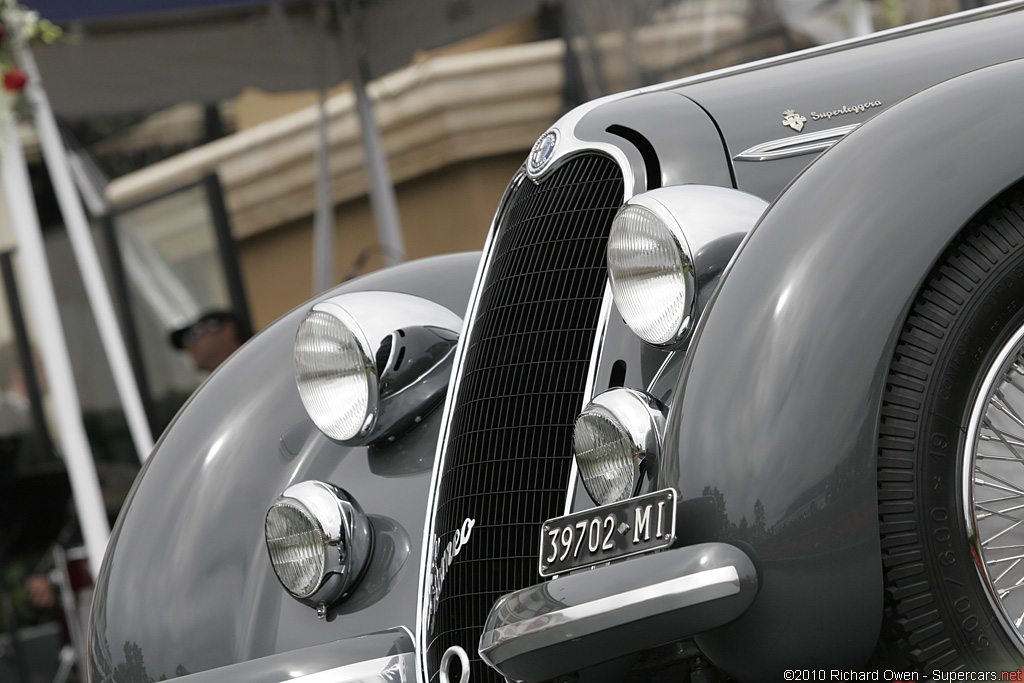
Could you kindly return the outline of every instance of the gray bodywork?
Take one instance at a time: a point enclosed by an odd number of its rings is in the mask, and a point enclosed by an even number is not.
[[[1019,120],[997,112],[1019,111],[1024,102],[1018,83],[1024,76],[1024,61],[1019,60],[961,76],[914,96],[854,132],[799,177],[762,219],[727,273],[689,355],[669,420],[667,451],[683,454],[674,482],[684,498],[699,496],[707,485],[723,492],[731,524],[749,521],[745,533],[737,529],[731,538],[753,544],[765,577],[758,600],[747,616],[698,641],[716,663],[739,642],[746,643],[744,656],[725,661],[746,681],[768,655],[780,663],[797,659],[807,666],[855,666],[866,661],[876,641],[882,613],[875,461],[881,398],[896,338],[911,302],[938,256],[977,210],[1024,176],[1024,141]],[[753,525],[756,502],[763,505],[763,527]],[[845,198],[857,198],[839,212],[833,208]],[[879,169],[899,169],[899,179]],[[979,121],[978,111],[992,112]]]

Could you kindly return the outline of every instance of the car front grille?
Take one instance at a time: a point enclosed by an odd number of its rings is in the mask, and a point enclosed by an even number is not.
[[[537,583],[540,523],[563,512],[571,463],[573,423],[582,407],[606,278],[605,254],[608,230],[625,191],[621,171],[613,160],[593,153],[570,158],[538,184],[522,177],[510,191],[497,222],[491,251],[471,324],[455,400],[451,408],[447,443],[439,476],[433,523],[434,567],[428,601],[433,606],[423,624],[428,681],[436,681],[441,657],[451,646],[460,646],[470,655],[471,682],[504,680],[477,657],[477,646],[488,611],[502,594]],[[474,520],[467,539],[458,532]]]

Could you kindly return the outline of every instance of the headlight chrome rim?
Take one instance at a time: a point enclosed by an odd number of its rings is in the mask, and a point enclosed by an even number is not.
[[[647,393],[631,389],[617,388],[601,393],[591,401],[577,418],[574,430],[573,449],[581,479],[588,494],[595,503],[601,505],[618,502],[634,495],[645,474],[653,481],[657,478],[664,434],[665,408],[659,401]],[[609,433],[609,427],[616,437],[603,444],[593,443]],[[619,463],[612,463],[612,469],[602,468],[602,459],[606,464],[609,458],[619,458]],[[604,435],[594,432],[605,431]]]
[[[307,481],[288,487],[268,509],[265,524],[267,548],[275,574],[287,592],[299,601],[311,606],[330,605],[348,596],[357,585],[370,562],[373,546],[373,533],[369,520],[355,498],[341,488],[319,481]],[[271,537],[280,529],[271,529],[273,517],[275,525],[283,510],[297,513],[306,518],[308,526],[318,532],[322,550],[318,564],[320,573],[315,580],[306,580],[299,586],[282,575],[282,560],[295,555],[287,545],[287,538]]]
[[[296,385],[305,410],[318,429],[327,437],[343,445],[356,446],[393,441],[420,423],[440,402],[448,388],[455,346],[464,321],[441,304],[415,295],[386,291],[360,291],[341,293],[315,304],[300,322],[296,331],[294,354]]]
[[[342,443],[360,440],[372,431],[378,411],[378,381],[375,353],[359,324],[346,309],[332,302],[323,302],[314,306],[301,321],[296,334],[295,355],[295,375],[300,398],[309,416],[325,435]],[[333,372],[336,380],[344,369],[352,377],[358,377],[364,382],[351,397],[354,402],[347,410],[338,408],[337,401],[332,400],[322,377],[324,372]],[[336,360],[345,353],[335,348],[333,357],[328,357],[330,350],[321,347],[332,343],[337,346],[349,343],[358,358],[346,368],[339,367]],[[309,339],[317,333],[309,328],[315,325],[335,326],[332,332],[341,333],[338,338]],[[359,417],[353,421],[343,419],[346,413],[354,410]],[[310,356],[318,356],[319,364]],[[308,348],[319,344],[319,349]]]
[[[615,303],[628,326],[645,342],[660,347],[672,346],[682,340],[690,330],[694,307],[696,287],[693,256],[683,231],[667,208],[658,201],[626,203],[619,211],[612,224],[608,246],[608,266]],[[636,242],[646,243],[645,251],[636,249]],[[652,300],[652,295],[660,297],[667,305]]]
[[[290,594],[299,598],[308,598],[322,585],[325,574],[327,555],[326,551],[327,543],[326,535],[314,516],[300,502],[293,500],[284,500],[269,509],[265,522],[265,533],[268,549],[275,572],[282,584]],[[294,557],[302,552],[295,543],[289,544],[288,540],[300,536],[315,536],[310,541],[311,550],[317,554],[317,562],[303,565],[301,557]],[[308,531],[299,531],[296,527],[304,521]],[[301,521],[295,520],[296,515]]]
[[[634,196],[627,200],[613,222],[608,243],[608,269],[616,305],[629,327],[646,343],[668,350],[681,348],[687,342],[713,293],[743,241],[761,218],[768,205],[763,199],[732,188],[690,184],[658,188]],[[680,271],[675,284],[647,286],[654,280],[648,270],[657,275],[659,268],[663,275],[673,276],[671,271]],[[648,330],[650,321],[663,316],[667,311],[671,323]],[[647,236],[643,229],[629,223],[629,218],[646,217]],[[676,263],[658,262],[657,247],[673,257]],[[662,303],[649,294],[662,287]],[[652,244],[655,251],[654,255],[644,250]],[[635,244],[628,244],[631,235]]]

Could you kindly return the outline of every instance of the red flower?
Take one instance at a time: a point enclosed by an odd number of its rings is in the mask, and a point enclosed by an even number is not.
[[[20,92],[24,87],[28,79],[25,73],[17,67],[12,67],[3,73],[3,88],[12,92]]]

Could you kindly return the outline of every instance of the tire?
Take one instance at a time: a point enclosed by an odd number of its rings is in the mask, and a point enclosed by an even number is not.
[[[1024,520],[1024,487],[1024,418],[1024,388],[1024,184],[1019,184],[976,216],[938,261],[914,303],[899,338],[886,385],[879,432],[878,496],[885,593],[884,617],[877,657],[891,667],[906,667],[930,674],[932,670],[1016,671],[1024,660],[1024,627],[1014,622],[1024,618]],[[1005,396],[1005,410],[992,399]],[[1006,436],[1002,441],[993,426]]]

